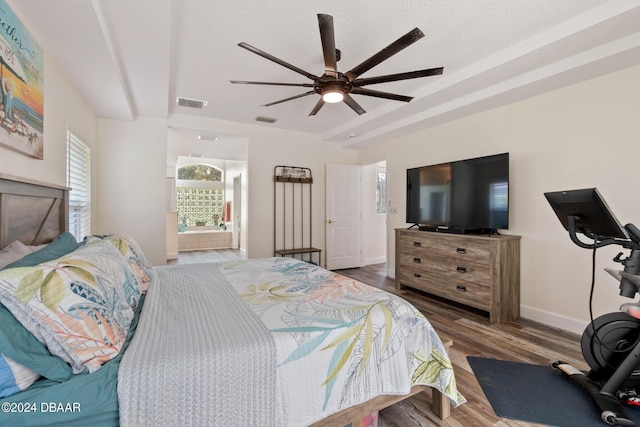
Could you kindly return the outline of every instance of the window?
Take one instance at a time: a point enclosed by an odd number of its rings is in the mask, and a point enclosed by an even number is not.
[[[376,214],[386,214],[387,194],[386,171],[378,171],[376,175]]]
[[[177,172],[178,181],[176,191],[177,207],[179,222],[185,226],[217,226],[221,223],[224,200],[224,192],[223,171],[215,167],[202,164],[193,164],[179,168]]]
[[[67,186],[71,188],[69,195],[69,230],[79,242],[87,235],[91,234],[91,208],[90,210],[91,199],[90,148],[71,133],[67,131]]]
[[[217,182],[222,181],[222,171],[212,166],[200,164],[195,164],[191,165],[188,165],[178,169],[178,180],[205,181]]]

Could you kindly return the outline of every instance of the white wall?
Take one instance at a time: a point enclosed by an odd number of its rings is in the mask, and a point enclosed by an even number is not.
[[[325,163],[355,163],[355,153],[348,150],[341,150],[336,144],[320,141],[315,137],[310,135],[305,138],[287,138],[276,133],[270,133],[266,135],[257,135],[250,139],[248,172],[249,176],[249,204],[248,209],[250,230],[248,230],[249,236],[248,254],[251,258],[273,256],[273,170],[276,165],[298,166],[310,168],[313,174],[312,197],[312,245],[323,250],[321,262],[324,266],[325,230]]]
[[[511,152],[510,227],[508,234],[521,235],[521,307],[523,316],[580,333],[589,320],[588,309],[592,253],[573,244],[543,196],[548,191],[595,187],[599,189],[622,223],[640,223],[640,193],[635,186],[640,150],[640,66],[628,69],[436,127],[362,150],[358,154],[361,165],[387,158],[389,202],[398,213],[388,215],[389,261],[392,267],[395,261],[394,228],[409,226],[405,222],[405,168],[503,152]],[[621,248],[616,246],[601,249],[598,254],[594,309],[595,316],[618,310],[620,303],[632,301],[618,296],[618,284],[603,271],[604,266],[619,269],[620,265],[610,261]]]
[[[167,123],[165,119],[139,118],[134,121],[120,121],[99,119],[99,139],[101,143],[98,172],[98,193],[100,209],[98,217],[98,225],[94,232],[101,233],[111,233],[118,232],[130,234],[140,245],[146,257],[155,265],[166,264],[166,234],[165,227],[166,215],[166,167]]]

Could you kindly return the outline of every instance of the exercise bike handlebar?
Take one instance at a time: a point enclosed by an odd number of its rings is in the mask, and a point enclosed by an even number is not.
[[[625,225],[625,228],[629,235],[631,240],[636,244],[640,244],[640,229],[633,224],[630,223]]]
[[[576,216],[568,216],[568,229],[571,240],[580,247],[588,249],[594,249],[613,244],[619,245],[627,249],[631,249],[631,254],[625,259],[621,258],[622,252],[613,260],[624,264],[624,272],[628,275],[640,275],[640,229],[633,224],[626,224],[624,228],[627,232],[629,239],[623,239],[599,236],[588,231],[584,235],[594,241],[591,243],[585,243],[578,238],[576,225],[580,218]],[[619,287],[620,291],[620,295],[629,298],[634,298],[640,288],[625,275],[621,278]]]
[[[626,247],[631,242],[626,239],[620,239],[603,236],[599,236],[594,233],[588,231],[583,233],[583,234],[594,241],[591,243],[585,243],[580,240],[577,235],[577,224],[581,219],[577,216],[568,216],[568,228],[570,239],[578,246],[587,249],[592,249],[614,244]],[[640,232],[636,227],[631,224],[627,224],[633,226],[636,231]],[[640,234],[638,236],[640,239]]]

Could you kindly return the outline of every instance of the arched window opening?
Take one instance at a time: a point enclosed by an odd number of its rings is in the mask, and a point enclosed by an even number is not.
[[[203,164],[191,164],[178,169],[177,177],[179,180],[202,181],[218,182],[223,181],[222,177],[223,175],[222,170],[212,166]]]

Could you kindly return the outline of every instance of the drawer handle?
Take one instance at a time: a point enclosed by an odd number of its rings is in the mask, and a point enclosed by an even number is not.
[[[419,278],[421,278],[421,274],[417,273],[414,273],[414,277]]]
[[[456,251],[457,253],[462,254],[466,254],[466,249],[464,248],[457,248]]]
[[[461,292],[466,292],[467,290],[466,286],[461,285],[457,285],[456,287],[456,291],[457,290]]]
[[[421,259],[416,257],[416,258],[413,259],[414,263],[421,263]]]
[[[467,271],[465,267],[460,267],[460,266],[456,268],[456,271],[460,273],[466,273]]]
[[[422,246],[421,242],[418,242],[414,241],[413,244],[414,247],[420,247]]]

